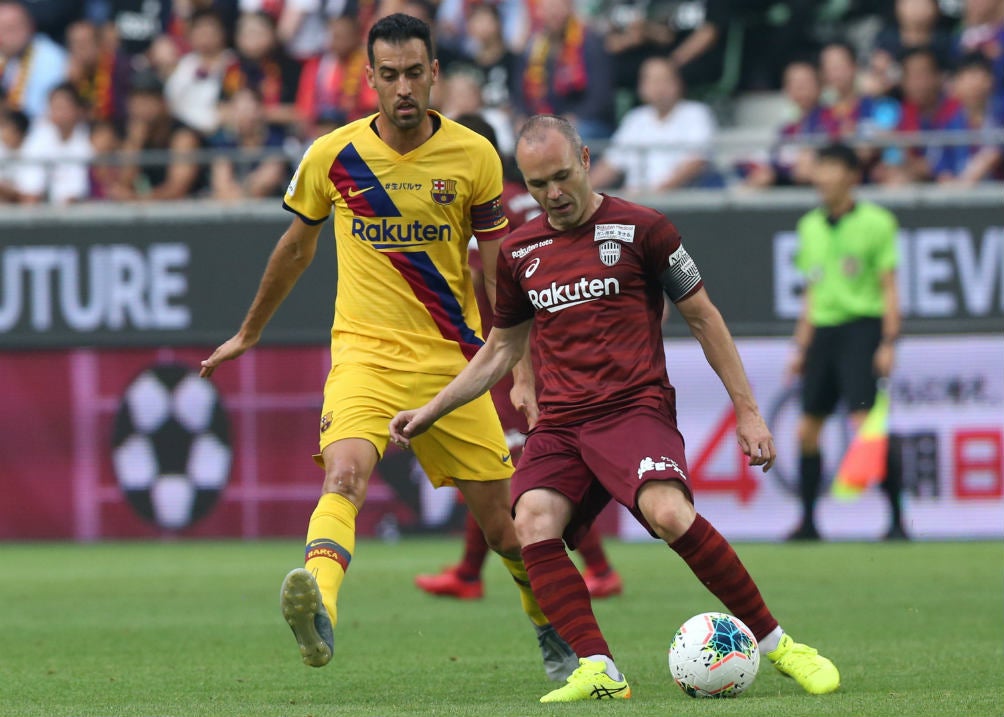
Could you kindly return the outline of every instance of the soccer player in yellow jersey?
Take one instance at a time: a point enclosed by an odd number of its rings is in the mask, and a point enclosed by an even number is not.
[[[324,388],[318,461],[325,469],[323,491],[308,527],[304,567],[288,573],[281,590],[281,609],[296,638],[305,664],[321,667],[331,661],[338,592],[355,549],[355,517],[363,504],[369,477],[388,444],[388,421],[402,408],[431,399],[457,375],[484,342],[467,262],[469,236],[477,236],[492,301],[498,246],[508,226],[501,204],[502,170],[498,155],[484,137],[428,109],[431,87],[439,76],[428,25],[408,15],[394,14],[379,20],[369,32],[367,79],[379,95],[379,112],[317,139],[305,154],[286,192],[284,207],[296,215],[270,257],[255,298],[238,333],[202,362],[202,376],[209,376],[221,362],[238,357],[257,343],[265,325],[312,259],[322,224],[334,206],[334,229],[338,259],[338,284],[331,338],[332,367]],[[511,519],[509,488],[511,461],[499,420],[487,394],[413,444],[415,453],[434,486],[457,485],[491,546],[500,554],[520,590],[524,609],[534,624],[549,678],[563,680],[578,666],[574,654],[548,623],[532,594]]]

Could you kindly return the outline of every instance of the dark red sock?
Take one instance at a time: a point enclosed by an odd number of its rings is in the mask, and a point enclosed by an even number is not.
[[[456,570],[457,576],[464,580],[471,581],[480,580],[482,570],[488,550],[488,546],[481,528],[472,515],[468,512],[465,527],[464,537],[465,541],[463,557]]]
[[[698,514],[695,521],[685,534],[669,545],[680,555],[700,580],[730,611],[747,625],[759,641],[779,625],[769,611],[754,581],[727,540],[708,522]]]
[[[599,532],[593,525],[581,540],[576,548],[582,556],[586,566],[596,575],[606,575],[611,569],[602,546],[601,538]]]
[[[590,597],[584,581],[565,549],[563,542],[559,539],[549,539],[526,546],[521,550],[533,592],[543,612],[561,637],[568,643],[580,658],[598,654],[613,658],[592,611]]]

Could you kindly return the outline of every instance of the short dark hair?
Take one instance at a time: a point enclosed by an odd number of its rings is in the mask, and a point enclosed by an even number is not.
[[[367,45],[367,54],[371,67],[375,61],[373,48],[376,41],[381,40],[395,45],[402,44],[412,39],[420,39],[426,47],[430,63],[435,55],[430,26],[418,18],[402,13],[395,13],[382,18],[373,25],[369,31]]]
[[[50,99],[57,94],[64,94],[68,96],[78,109],[86,109],[87,104],[79,91],[75,85],[69,81],[65,81],[51,88],[48,95]]]
[[[938,72],[945,69],[942,61],[937,52],[928,44],[923,46],[911,47],[902,52],[899,57],[899,63],[904,66],[907,61],[916,57],[928,57]]]
[[[993,75],[993,65],[990,59],[985,55],[979,52],[971,52],[962,56],[956,64],[955,69],[956,74],[965,70],[978,69],[983,71],[988,74]]]
[[[832,48],[843,50],[849,57],[853,64],[857,64],[857,50],[850,42],[840,39],[836,39],[826,43],[823,47],[820,53]]]
[[[823,146],[817,150],[816,156],[818,160],[825,160],[838,162],[844,165],[848,169],[852,171],[859,171],[861,166],[859,158],[855,150],[847,144],[839,142],[835,142]]]
[[[0,124],[11,124],[22,136],[27,134],[30,124],[30,120],[26,114],[20,110],[8,109],[0,113]]]
[[[488,140],[498,152],[498,144],[496,132],[492,126],[481,114],[475,113],[465,113],[456,117],[454,121],[463,126],[475,132]]]

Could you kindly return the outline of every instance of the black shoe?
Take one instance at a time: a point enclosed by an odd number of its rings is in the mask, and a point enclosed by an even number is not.
[[[796,530],[787,536],[786,541],[820,541],[821,537],[813,522],[803,522]]]
[[[892,525],[883,537],[883,540],[888,541],[909,541],[910,537],[906,532],[902,524],[897,522]]]

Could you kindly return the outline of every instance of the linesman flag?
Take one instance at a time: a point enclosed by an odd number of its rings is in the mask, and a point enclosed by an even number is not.
[[[881,482],[886,476],[889,441],[888,436],[888,426],[890,407],[890,399],[887,381],[883,379],[880,383],[875,402],[844,455],[833,484],[832,492],[835,497],[844,500],[852,500],[858,497],[868,488]]]

